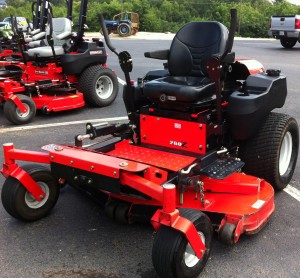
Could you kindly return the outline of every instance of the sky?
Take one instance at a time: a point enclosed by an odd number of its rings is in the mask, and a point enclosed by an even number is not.
[[[289,2],[293,4],[300,5],[300,0],[286,0]]]

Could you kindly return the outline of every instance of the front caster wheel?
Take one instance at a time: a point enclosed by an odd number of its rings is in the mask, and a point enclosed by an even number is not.
[[[31,122],[35,116],[36,112],[36,107],[34,101],[29,97],[25,95],[17,94],[18,97],[25,107],[26,107],[27,111],[24,113],[20,110],[12,100],[7,100],[4,105],[4,113],[6,117],[11,123],[16,124],[25,124]]]
[[[191,221],[195,226],[199,235],[207,248],[204,255],[201,259],[198,258],[184,235],[180,232],[170,227],[162,225],[157,232],[152,251],[152,259],[154,267],[160,277],[170,277],[187,278],[198,277],[205,265],[209,257],[211,249],[213,229],[210,219],[202,212],[190,209],[180,209],[180,215]]]
[[[36,200],[18,180],[12,177],[8,177],[4,183],[1,194],[2,203],[6,211],[12,216],[20,220],[25,221],[34,221],[39,219],[47,215],[52,209],[56,203],[60,192],[60,188],[56,180],[48,169],[42,166],[35,164],[29,164],[22,167],[21,168],[26,171],[41,188],[46,194],[44,199],[40,202]]]

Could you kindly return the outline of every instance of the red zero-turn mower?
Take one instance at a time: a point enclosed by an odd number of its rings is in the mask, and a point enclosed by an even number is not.
[[[117,54],[127,82],[124,91],[124,100],[128,113],[129,123],[109,125],[104,123],[96,125],[86,124],[86,134],[75,136],[75,146],[52,144],[43,147],[44,152],[27,151],[15,149],[12,143],[4,144],[4,161],[2,172],[6,179],[2,189],[2,203],[7,212],[15,218],[25,221],[34,221],[48,214],[57,201],[61,184],[67,183],[88,192],[94,197],[106,196],[105,213],[120,222],[130,222],[148,215],[152,211],[151,222],[156,232],[152,253],[154,268],[161,277],[197,277],[204,267],[210,255],[213,231],[217,232],[221,241],[228,244],[236,244],[241,235],[258,233],[274,212],[274,190],[282,190],[291,179],[296,165],[299,142],[298,124],[293,117],[271,111],[284,105],[287,92],[286,79],[277,69],[251,75],[245,64],[235,61],[235,54],[231,52],[236,21],[236,10],[232,10],[232,17],[230,31],[220,22],[192,22],[182,27],[177,33],[168,51],[158,51],[147,53],[148,57],[167,59],[169,73],[165,75],[160,71],[150,73],[136,83],[131,82],[129,73],[132,69],[132,61],[128,52],[118,53],[111,44],[101,14],[100,19],[108,47]],[[83,140],[97,138],[101,141],[84,146]],[[15,160],[36,162],[19,167]],[[36,163],[50,164],[50,170]]]
[[[39,47],[31,48],[26,51],[22,50],[23,62],[17,61],[1,61],[0,66],[5,69],[0,71],[0,103],[4,102],[4,114],[9,121],[15,124],[22,124],[30,122],[34,118],[37,108],[46,113],[54,112],[78,108],[84,106],[85,103],[89,105],[98,107],[110,105],[116,98],[118,91],[118,82],[116,74],[106,66],[107,56],[103,42],[96,39],[92,41],[83,40],[86,18],[87,0],[81,2],[81,7],[78,31],[76,35],[72,33],[72,21],[68,18],[52,18],[50,13],[48,13],[48,26],[45,33],[47,38],[46,42],[48,45]],[[24,46],[23,34],[20,34],[19,42],[21,46]]]

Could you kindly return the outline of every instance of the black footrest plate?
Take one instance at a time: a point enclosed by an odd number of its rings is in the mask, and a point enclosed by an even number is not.
[[[235,172],[239,171],[244,165],[245,163],[241,161],[235,160],[222,160],[218,159],[216,161],[200,170],[201,173],[212,178],[219,179],[223,179],[227,177]]]

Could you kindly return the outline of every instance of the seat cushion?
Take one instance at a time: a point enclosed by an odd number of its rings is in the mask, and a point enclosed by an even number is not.
[[[42,47],[38,47],[31,49],[28,50],[28,55],[31,57],[52,57],[53,55],[53,54],[52,50],[50,46],[44,46]],[[54,46],[55,55],[59,56],[64,54],[65,52],[63,47],[61,46]]]
[[[206,77],[180,76],[169,76],[153,80],[144,84],[144,89],[143,91],[145,96],[154,100],[158,99],[162,102],[170,101],[183,102],[196,102],[202,99],[213,96],[215,92],[215,83]]]

